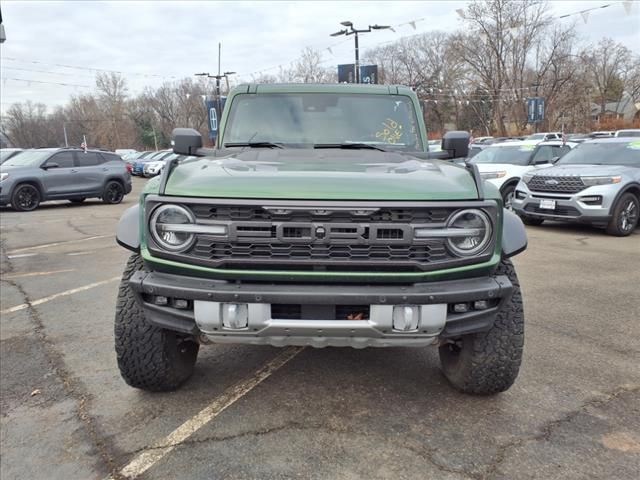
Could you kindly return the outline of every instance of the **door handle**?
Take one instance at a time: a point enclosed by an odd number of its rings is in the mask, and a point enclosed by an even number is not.
[[[71,169],[71,173],[77,173],[78,171],[79,170],[73,169]]]
[[[106,171],[105,172],[109,170],[107,167],[103,167],[102,170],[102,171]]]

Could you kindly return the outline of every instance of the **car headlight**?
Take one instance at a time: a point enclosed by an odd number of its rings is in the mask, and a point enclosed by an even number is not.
[[[616,184],[621,182],[622,178],[621,176],[581,176],[582,183],[587,186],[592,186],[612,184]]]
[[[0,181],[3,181],[9,177],[9,173],[0,173]]]
[[[155,209],[151,216],[149,223],[149,229],[153,239],[160,247],[172,252],[178,252],[183,251],[191,246],[195,238],[194,232],[190,231],[189,226],[195,224],[195,218],[192,212],[181,206],[177,205],[165,204]]]
[[[535,175],[534,173],[525,173],[522,177],[522,181],[526,184],[528,184]]]
[[[447,221],[447,243],[450,249],[456,254],[460,256],[469,256],[477,254],[484,250],[491,241],[492,231],[491,222],[487,214],[480,210],[474,209],[467,209],[458,211],[451,215]]]
[[[489,172],[481,173],[481,178],[486,180],[489,179],[495,179],[505,177],[507,173],[506,171],[500,171],[496,172]]]

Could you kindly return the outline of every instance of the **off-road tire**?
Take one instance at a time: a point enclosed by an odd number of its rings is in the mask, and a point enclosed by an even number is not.
[[[16,186],[11,197],[11,204],[14,210],[23,212],[32,211],[38,208],[41,201],[41,195],[39,190],[36,186],[29,183],[24,183]]]
[[[606,230],[608,234],[616,236],[628,236],[634,231],[638,224],[640,213],[640,201],[634,194],[629,192],[622,195],[614,207],[612,216]],[[623,220],[627,215],[627,222],[624,227]],[[631,208],[630,212],[626,211]]]
[[[200,345],[191,338],[154,326],[146,320],[142,309],[128,283],[129,278],[136,272],[145,269],[139,254],[134,254],[130,258],[126,266],[119,289],[115,320],[115,347],[119,370],[126,383],[133,387],[150,391],[173,391],[192,376]]]
[[[121,203],[124,197],[125,193],[124,187],[120,181],[114,180],[110,180],[105,186],[103,194],[102,199],[105,204],[117,204]]]
[[[524,341],[524,316],[521,292],[515,270],[510,260],[503,260],[497,269],[496,274],[507,275],[513,286],[512,298],[505,302],[497,314],[492,328],[488,331],[463,336],[453,342],[439,346],[439,352],[442,369],[445,376],[454,387],[465,393],[481,395],[490,395],[505,391],[512,386],[519,372],[522,357]]]
[[[544,221],[544,219],[523,215],[520,216],[520,217],[522,221],[525,225],[532,226],[537,226],[541,225]]]

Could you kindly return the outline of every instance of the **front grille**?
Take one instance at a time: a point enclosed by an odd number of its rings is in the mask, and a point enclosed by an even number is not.
[[[587,188],[579,177],[571,176],[548,176],[535,175],[531,179],[527,185],[528,185],[529,190],[541,192],[564,193],[571,194],[579,192]]]
[[[528,212],[542,214],[558,216],[576,217],[581,215],[580,214],[579,210],[573,207],[569,206],[556,206],[555,210],[547,209],[542,209],[537,205],[529,204],[525,206],[524,210]]]
[[[218,200],[210,203],[196,202],[192,199],[175,197],[170,200],[192,210],[199,225],[225,225],[227,233],[219,235],[207,233],[196,234],[196,239],[189,249],[180,253],[172,253],[162,250],[149,239],[149,247],[155,256],[219,269],[264,271],[275,270],[319,272],[420,272],[471,264],[487,260],[492,256],[495,240],[478,256],[471,258],[461,258],[452,253],[447,246],[447,239],[436,237],[415,238],[414,229],[418,226],[436,230],[445,228],[446,221],[454,211],[466,208],[481,208],[488,213],[495,226],[497,211],[495,202],[386,202],[324,202],[246,201]],[[147,213],[153,212],[154,203],[162,203],[163,197],[148,197]]]
[[[220,243],[208,237],[200,237],[191,252],[196,257],[225,263],[231,266],[255,260],[268,260],[276,263],[280,261],[306,262],[315,261],[330,262],[334,264],[357,261],[387,261],[427,263],[441,261],[445,261],[450,258],[444,245],[444,241],[439,241],[426,245],[347,245],[272,243]]]

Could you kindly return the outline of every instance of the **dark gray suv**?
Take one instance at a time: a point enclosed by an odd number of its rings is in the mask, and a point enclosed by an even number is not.
[[[65,149],[44,149],[26,150],[5,162],[0,168],[0,205],[11,204],[14,209],[20,211],[30,211],[36,209],[41,202],[51,200],[69,200],[78,204],[88,198],[101,198],[105,203],[112,204],[120,203],[125,195],[129,193],[132,188],[130,175],[127,170],[125,162],[116,154],[104,151],[63,148]]]

